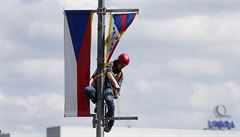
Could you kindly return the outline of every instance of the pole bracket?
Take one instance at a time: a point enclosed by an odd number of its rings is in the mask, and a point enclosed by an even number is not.
[[[104,14],[105,15],[107,11],[108,10],[104,7],[102,8],[97,8],[97,10],[93,12],[97,12],[97,14]]]
[[[91,114],[89,115],[93,117],[92,124],[94,129],[95,128],[96,128],[97,121],[96,116],[96,114]]]

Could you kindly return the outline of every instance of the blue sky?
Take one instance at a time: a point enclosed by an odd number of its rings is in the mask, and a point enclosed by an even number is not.
[[[130,115],[139,115],[139,121],[118,121],[115,126],[124,126],[162,128],[176,128],[201,129],[207,126],[207,120],[213,118],[212,110],[218,104],[224,104],[239,130],[240,120],[240,85],[239,81],[240,59],[240,25],[240,0],[135,0],[110,0],[106,0],[106,8],[139,8],[140,12],[121,40],[112,58],[116,58],[119,53],[126,52],[131,56],[131,64],[124,70],[125,76],[123,84],[121,98],[119,103],[121,116]],[[58,125],[74,125],[91,126],[91,118],[63,118],[64,89],[63,34],[63,9],[96,9],[98,3],[93,0],[38,0],[34,1],[22,0],[0,0],[0,106],[0,129],[9,132],[45,132],[46,127]],[[96,29],[97,18],[95,14],[93,24],[92,51],[92,72],[96,66]],[[105,22],[108,23],[108,17]]]

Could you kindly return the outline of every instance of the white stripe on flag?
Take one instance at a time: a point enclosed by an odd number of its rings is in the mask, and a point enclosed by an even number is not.
[[[108,46],[107,56],[107,60],[110,60],[110,58],[109,58],[112,53],[113,55],[114,49],[117,45],[119,40],[120,40],[121,35],[119,31],[118,30],[115,25],[114,20],[113,19],[111,26],[113,26],[109,29],[111,29],[110,31],[110,35],[108,43],[107,47]]]
[[[65,71],[65,109],[64,116],[69,117],[73,117],[77,116],[77,69],[77,64],[75,55],[74,51],[71,37],[68,25],[68,22],[66,16],[65,14],[64,21],[64,45]]]

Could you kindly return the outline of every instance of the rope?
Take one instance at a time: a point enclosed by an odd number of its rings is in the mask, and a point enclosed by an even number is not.
[[[120,96],[116,101],[117,110],[117,114],[120,118],[121,117],[120,106]]]

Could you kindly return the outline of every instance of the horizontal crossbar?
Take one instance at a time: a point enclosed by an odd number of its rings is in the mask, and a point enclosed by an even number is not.
[[[136,116],[132,116],[134,117],[106,117],[106,120],[138,120],[138,117]]]
[[[134,12],[139,13],[139,9],[106,9],[105,11],[109,13],[114,12]],[[99,10],[94,10],[92,11],[97,13],[98,11]]]

